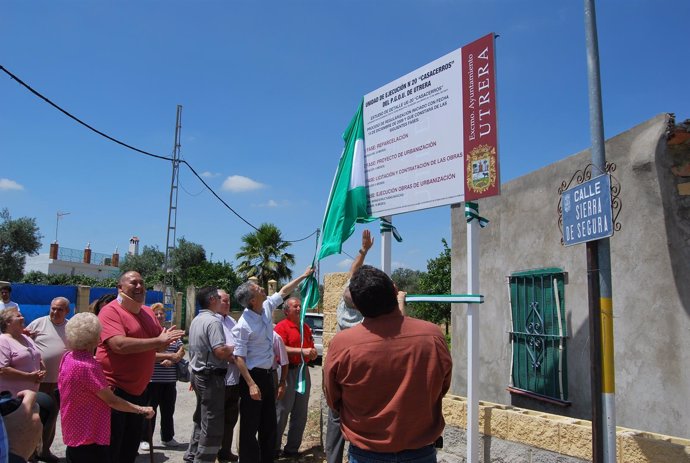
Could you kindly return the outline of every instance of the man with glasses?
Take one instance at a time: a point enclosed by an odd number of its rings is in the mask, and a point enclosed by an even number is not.
[[[190,366],[192,371],[192,384],[197,400],[193,418],[194,426],[188,449],[184,457],[184,461],[203,462],[215,462],[221,446],[223,435],[225,380],[228,367],[228,360],[233,356],[233,348],[226,344],[226,339],[221,322],[216,316],[222,309],[221,297],[216,287],[204,287],[197,292],[196,301],[201,310],[191,323],[189,333]]]
[[[245,309],[237,324],[232,331],[235,342],[235,359],[241,375],[240,384],[240,439],[239,458],[241,462],[262,463],[273,463],[276,438],[276,414],[273,372],[272,368],[274,362],[272,313],[297,286],[303,280],[313,273],[313,268],[309,267],[301,276],[283,286],[279,292],[267,297],[264,289],[255,283],[247,282],[238,287],[235,293],[235,298]],[[256,437],[258,431],[258,443]]]

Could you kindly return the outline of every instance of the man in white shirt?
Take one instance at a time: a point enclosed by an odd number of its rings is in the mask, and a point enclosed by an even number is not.
[[[246,309],[231,333],[235,341],[235,360],[241,374],[240,385],[240,462],[273,463],[274,457],[276,434],[276,416],[274,383],[272,366],[274,362],[272,313],[297,286],[297,285],[315,271],[310,267],[296,279],[283,286],[280,291],[268,297],[262,287],[252,282],[247,282],[238,287],[235,293],[235,299]],[[256,436],[258,431],[258,442]]]
[[[11,293],[12,289],[11,290],[11,285],[7,283],[3,283],[0,287],[0,310],[8,308],[15,308],[20,312],[19,306],[14,302],[10,300]]]

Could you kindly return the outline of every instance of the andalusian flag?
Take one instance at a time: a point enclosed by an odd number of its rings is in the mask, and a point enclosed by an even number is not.
[[[365,223],[374,220],[367,210],[367,196],[365,176],[365,153],[363,119],[363,102],[343,135],[345,145],[332,186],[322,228],[323,234],[320,252],[318,258],[320,260],[330,255],[341,253],[342,245],[354,232],[356,222]]]

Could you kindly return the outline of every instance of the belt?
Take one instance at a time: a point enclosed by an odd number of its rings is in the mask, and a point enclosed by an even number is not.
[[[295,369],[299,367],[300,367],[301,364],[289,364],[289,369]]]
[[[255,373],[261,373],[268,374],[272,374],[273,370],[272,369],[268,369],[255,367],[248,371]]]
[[[200,376],[209,376],[213,375],[220,376],[225,376],[227,372],[227,369],[217,368],[208,368],[198,371],[194,371],[194,374]]]

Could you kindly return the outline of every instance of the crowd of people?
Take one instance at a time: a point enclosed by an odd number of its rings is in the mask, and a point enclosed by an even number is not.
[[[139,452],[150,452],[156,412],[160,415],[160,437],[165,448],[182,446],[175,438],[174,419],[179,361],[184,363],[183,331],[166,325],[163,304],[144,305],[146,292],[143,279],[138,272],[127,272],[119,279],[117,296],[98,299],[92,306],[92,312],[78,313],[68,320],[69,300],[59,296],[52,301],[49,314],[25,326],[20,307],[10,301],[11,287],[0,287],[0,390],[12,397],[16,406],[0,419],[0,461],[59,461],[51,451],[59,412],[67,462],[133,463]],[[230,295],[222,289],[208,286],[197,290],[196,303],[201,310],[191,323],[188,337],[190,385],[196,396],[193,428],[183,460],[189,462],[218,462],[269,463],[279,457],[298,458],[306,423],[311,383],[308,363],[317,357],[311,330],[305,322],[300,327],[301,301],[290,294],[314,271],[310,268],[269,297],[263,288],[251,280],[239,286],[233,295],[244,310],[238,321],[230,316]],[[436,445],[444,427],[440,401],[449,388],[452,364],[445,339],[437,326],[405,316],[403,294],[383,271],[362,264],[374,241],[366,229],[337,310],[338,332],[331,342],[324,368],[323,388],[329,410],[325,447],[328,463],[341,463],[346,441],[350,442],[348,459],[352,463],[387,461],[436,462]],[[285,319],[273,326],[273,311],[282,305]],[[232,452],[233,434],[239,421],[238,456]]]

